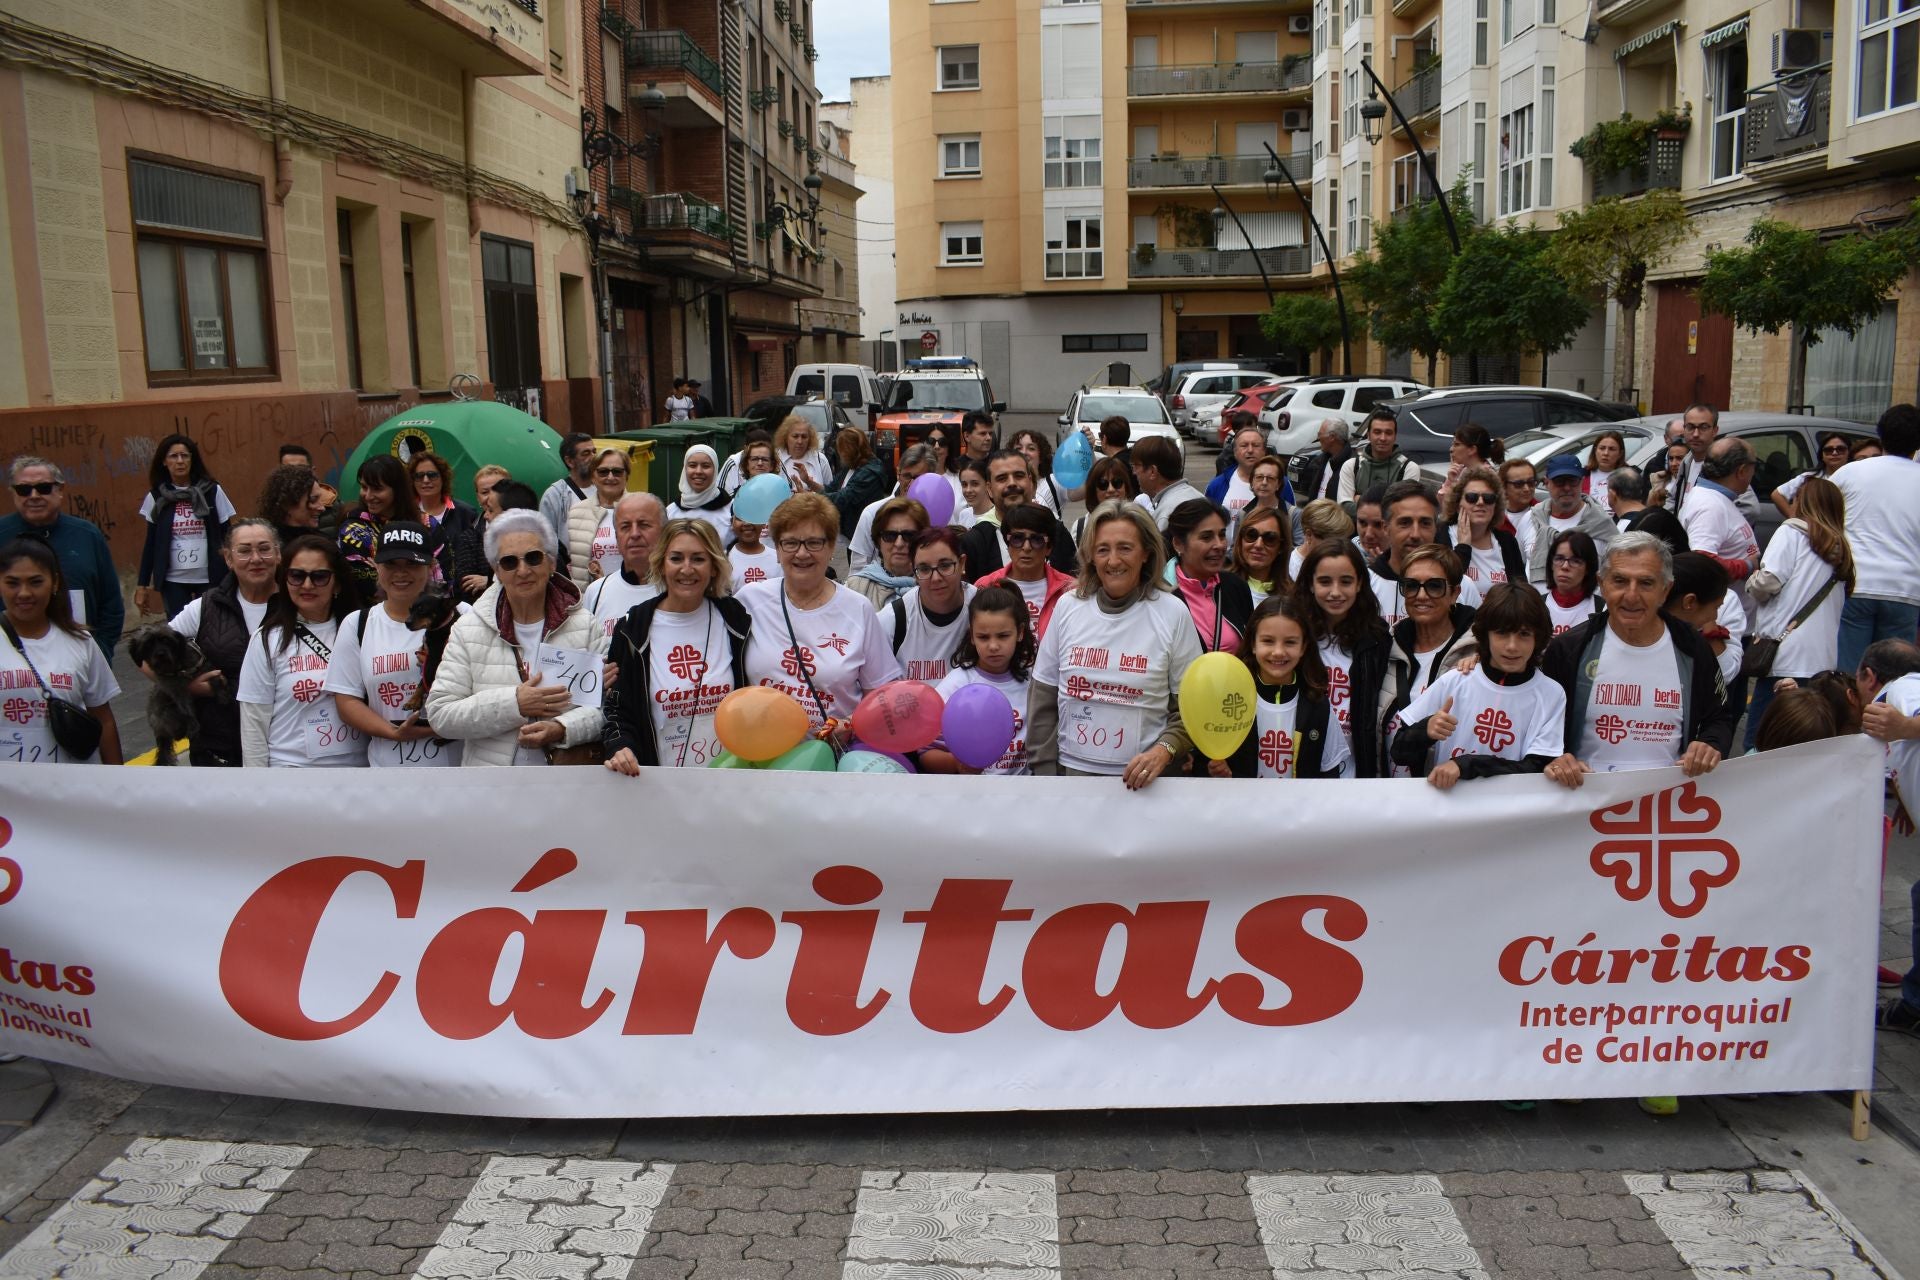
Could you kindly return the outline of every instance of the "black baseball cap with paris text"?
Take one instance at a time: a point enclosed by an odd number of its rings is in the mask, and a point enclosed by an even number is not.
[[[397,562],[430,563],[433,558],[427,528],[415,522],[392,522],[381,530],[379,546],[374,558],[376,564]]]

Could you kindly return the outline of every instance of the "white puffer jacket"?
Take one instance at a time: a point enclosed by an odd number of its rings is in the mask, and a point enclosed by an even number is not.
[[[569,556],[568,574],[577,585],[583,588],[591,581],[592,543],[603,517],[611,513],[613,508],[601,505],[597,492],[575,505],[569,511],[566,528],[559,532],[565,537]]]
[[[464,741],[462,766],[507,766],[513,763],[519,729],[528,722],[517,706],[517,688],[521,680],[515,649],[502,636],[495,621],[495,592],[488,592],[477,607],[456,620],[426,703],[426,717],[440,736]],[[545,639],[546,643],[606,655],[606,633],[588,610],[577,606]],[[603,732],[604,716],[599,709],[573,708],[556,717],[565,730],[565,747],[597,741]]]

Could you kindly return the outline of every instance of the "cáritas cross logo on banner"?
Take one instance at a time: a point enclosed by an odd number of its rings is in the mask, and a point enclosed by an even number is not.
[[[1604,838],[1591,849],[1590,864],[1596,874],[1613,880],[1616,891],[1626,901],[1639,902],[1653,894],[1664,913],[1679,920],[1695,916],[1705,907],[1710,890],[1730,884],[1739,872],[1741,858],[1731,843],[1711,836],[1721,821],[1721,808],[1715,801],[1699,794],[1694,781],[1593,812],[1588,822]],[[1684,897],[1676,892],[1678,879],[1685,888]]]

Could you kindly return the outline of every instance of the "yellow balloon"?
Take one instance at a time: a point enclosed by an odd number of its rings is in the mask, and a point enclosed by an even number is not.
[[[1252,674],[1243,662],[1227,652],[1206,653],[1190,664],[1182,680],[1179,692],[1181,718],[1199,751],[1210,760],[1225,760],[1239,748],[1254,725],[1256,692]]]
[[[797,701],[779,690],[761,686],[751,686],[730,692],[715,709],[715,731],[723,747],[745,762],[760,762],[772,760],[790,750],[806,738],[809,727],[808,715]]]

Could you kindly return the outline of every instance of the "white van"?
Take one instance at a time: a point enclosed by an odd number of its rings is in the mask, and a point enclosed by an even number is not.
[[[791,375],[787,395],[815,395],[832,400],[843,408],[854,422],[864,429],[871,429],[874,408],[884,399],[877,372],[869,366],[843,363],[798,364]]]

